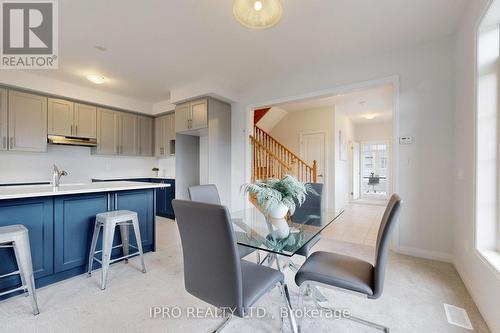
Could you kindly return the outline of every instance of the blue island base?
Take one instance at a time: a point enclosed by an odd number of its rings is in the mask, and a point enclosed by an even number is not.
[[[20,224],[25,226],[29,230],[30,243],[36,287],[40,288],[87,272],[89,252],[96,214],[112,210],[130,210],[138,213],[143,248],[144,252],[155,251],[155,231],[156,197],[155,189],[143,189],[130,191],[110,192],[8,200],[0,200],[0,226]],[[2,248],[0,252],[0,276],[18,270],[13,249]],[[21,285],[19,275],[0,279],[0,293]],[[118,227],[114,236],[114,245],[122,244]],[[123,255],[121,248],[113,249],[112,257],[117,258]],[[14,296],[20,292],[4,295],[1,299]],[[97,250],[101,249],[102,239],[98,240]],[[100,268],[100,264],[94,262],[93,270]],[[129,237],[133,246],[135,238],[132,233]]]

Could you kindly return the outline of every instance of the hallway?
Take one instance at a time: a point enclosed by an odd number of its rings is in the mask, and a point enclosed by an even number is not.
[[[376,242],[377,234],[381,219],[384,213],[385,206],[366,204],[351,203],[347,205],[343,214],[333,225],[325,229],[322,236],[327,239],[338,240],[345,242],[366,245],[374,247]]]

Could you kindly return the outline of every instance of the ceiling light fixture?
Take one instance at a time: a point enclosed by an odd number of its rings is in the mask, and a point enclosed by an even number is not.
[[[377,114],[365,114],[367,115],[363,115],[363,119],[364,118],[368,120],[372,120],[374,119],[379,115]]]
[[[272,27],[279,22],[282,14],[282,6],[280,0],[235,0],[233,6],[233,13],[235,18],[245,27],[253,29],[264,29]]]
[[[96,74],[91,74],[87,76],[87,79],[92,82],[96,84],[100,84],[104,83],[106,79],[105,78],[104,76]]]

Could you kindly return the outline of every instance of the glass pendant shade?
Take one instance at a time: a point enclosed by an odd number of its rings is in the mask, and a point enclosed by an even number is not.
[[[280,0],[234,0],[233,13],[236,19],[244,26],[253,29],[264,29],[272,27],[280,20],[282,12],[282,6]]]

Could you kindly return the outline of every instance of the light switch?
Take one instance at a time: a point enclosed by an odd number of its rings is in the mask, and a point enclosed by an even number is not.
[[[405,136],[407,137],[400,137],[399,140],[400,145],[409,145],[413,143],[413,137],[409,136]]]

